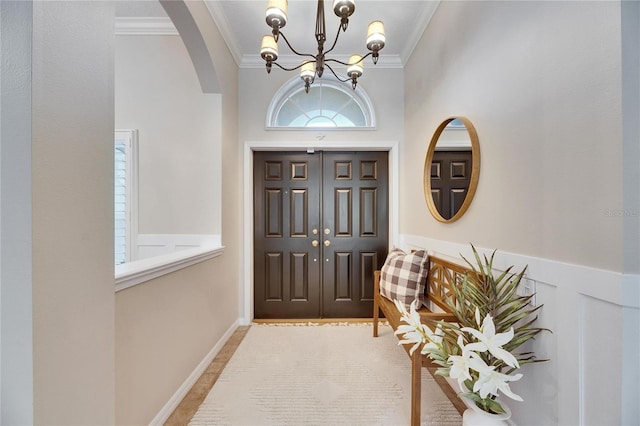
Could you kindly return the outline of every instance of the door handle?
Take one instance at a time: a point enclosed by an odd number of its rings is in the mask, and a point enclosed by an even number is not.
[[[325,240],[324,243],[325,247],[329,247],[331,244],[332,243],[328,240]]]
[[[329,228],[325,228],[324,230],[324,234],[327,235],[329,235],[331,232]]]
[[[318,244],[318,240],[313,240],[311,243],[312,246],[314,247],[318,247],[319,243]]]

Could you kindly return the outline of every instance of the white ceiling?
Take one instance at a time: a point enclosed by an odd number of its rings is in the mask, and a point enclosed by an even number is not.
[[[368,24],[375,20],[381,20],[385,23],[386,45],[380,53],[379,67],[403,67],[409,57],[437,7],[439,0],[357,0],[354,14],[350,17],[348,29],[345,33],[341,33],[332,57],[346,61],[351,54],[368,54],[366,47],[366,35]],[[264,67],[264,62],[260,57],[259,53],[262,36],[271,32],[265,21],[265,13],[268,0],[205,0],[237,63],[242,67]],[[301,53],[317,54],[317,45],[315,41],[315,20],[317,5],[316,0],[289,0],[288,11],[288,20],[283,32],[294,48]],[[340,20],[334,13],[332,7],[332,0],[325,0],[325,18],[327,30],[327,40],[325,50],[329,49],[335,38]],[[279,63],[288,66],[300,64],[301,59],[290,53],[283,40],[279,40]]]
[[[124,1],[115,1],[115,9],[116,17],[121,18],[146,18],[167,17],[167,15],[160,3],[156,0],[128,0]]]
[[[394,68],[404,66],[429,22],[440,0],[357,0],[354,14],[350,18],[347,31],[341,33],[337,44],[330,57],[346,62],[351,54],[366,54],[366,34],[368,25],[371,21],[380,20],[385,23],[386,44],[380,55],[377,67],[384,68]],[[239,67],[265,67],[259,53],[262,36],[271,32],[265,21],[265,13],[268,0],[204,0]],[[314,35],[317,0],[288,0],[288,22],[282,31],[295,49],[302,53],[317,54],[317,46]],[[117,1],[116,15],[120,18],[132,17],[146,19],[156,18],[167,19],[163,9],[158,1],[137,0]],[[332,0],[325,0],[325,9],[327,36],[325,52],[333,43],[341,20],[333,13]],[[279,40],[279,62],[284,66],[297,66],[302,59],[291,53],[283,40]],[[364,66],[370,63],[369,58]]]

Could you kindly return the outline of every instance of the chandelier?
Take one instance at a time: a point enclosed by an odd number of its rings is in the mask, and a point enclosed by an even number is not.
[[[286,71],[292,71],[300,69],[300,75],[305,84],[305,90],[307,94],[316,77],[322,78],[325,66],[339,80],[343,82],[351,81],[354,91],[357,85],[357,80],[363,73],[363,60],[371,55],[374,65],[378,62],[379,52],[385,45],[384,24],[380,21],[374,21],[369,24],[367,34],[366,45],[370,52],[363,56],[359,55],[351,55],[347,63],[326,56],[335,48],[341,31],[346,32],[350,16],[355,12],[355,0],[333,0],[333,12],[341,19],[335,39],[329,49],[325,53],[324,45],[327,40],[326,33],[324,9],[324,0],[318,0],[317,5],[315,36],[317,43],[317,54],[301,53],[295,50],[281,30],[287,24],[287,12],[288,0],[269,0],[266,12],[266,24],[272,28],[272,34],[263,36],[261,47],[261,56],[266,62],[266,69],[269,74],[273,64]],[[278,41],[281,36],[291,51],[296,55],[309,58],[296,67],[287,68],[277,63],[278,55]],[[329,63],[337,63],[347,67],[347,79],[340,78]]]

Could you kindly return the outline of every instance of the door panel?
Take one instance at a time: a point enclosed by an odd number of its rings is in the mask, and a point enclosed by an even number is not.
[[[435,206],[443,218],[450,219],[460,208],[465,200],[470,182],[472,167],[472,153],[469,149],[464,151],[435,151],[431,166],[431,177],[432,195]]]
[[[254,156],[254,253],[254,282],[255,318],[371,317],[373,290],[373,271],[381,267],[388,247],[388,161],[386,152],[305,153],[257,152]]]
[[[323,316],[328,317],[370,317],[372,312],[373,288],[373,271],[381,267],[387,251],[388,243],[388,154],[384,152],[336,152],[323,154],[323,190],[322,217],[324,226],[330,230],[330,234],[323,234]]]
[[[312,234],[311,229],[319,227],[319,189],[320,157],[303,153],[281,153],[255,152],[254,157],[254,275],[255,282],[254,293],[255,318],[317,318],[320,314],[320,272],[318,250],[311,242],[318,237]]]

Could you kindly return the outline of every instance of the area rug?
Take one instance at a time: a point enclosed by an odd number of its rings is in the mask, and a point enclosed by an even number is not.
[[[353,425],[408,425],[410,421],[410,362],[404,350],[398,346],[391,327],[381,326],[379,338],[372,337],[372,324],[350,324],[343,325],[253,325],[189,424],[193,426],[208,425]],[[427,371],[423,368],[422,381],[422,425],[459,426],[462,422],[460,415]]]
[[[353,425],[408,425],[410,421],[410,362],[404,350],[399,346],[391,328],[387,326],[381,327],[379,338],[372,338],[372,324],[352,324],[348,325],[253,325],[206,398],[190,422],[191,426],[208,425]],[[462,418],[428,372],[423,368],[422,383],[422,425],[459,426]]]

